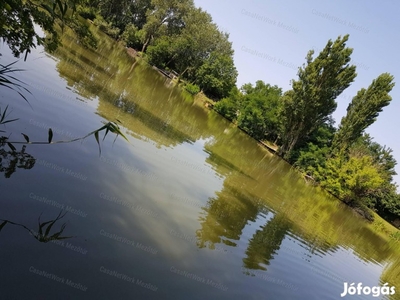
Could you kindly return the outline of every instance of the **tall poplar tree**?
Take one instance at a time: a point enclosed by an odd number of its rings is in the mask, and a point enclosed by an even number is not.
[[[393,76],[387,73],[383,73],[375,79],[367,89],[362,88],[352,100],[347,109],[347,115],[342,118],[339,128],[333,139],[332,147],[336,150],[347,150],[363,133],[366,128],[375,122],[379,114],[385,106],[389,105],[392,98],[389,93],[395,85],[393,81]]]
[[[282,145],[279,151],[280,156],[288,157],[290,152],[295,148],[298,143],[304,143],[311,134],[331,118],[331,115],[337,107],[335,100],[353,81],[356,76],[356,67],[353,65],[349,65],[353,49],[345,46],[349,36],[346,35],[342,37],[340,35],[335,41],[329,40],[325,47],[315,59],[313,58],[314,50],[308,52],[306,64],[299,68],[298,74],[299,80],[292,80],[292,89],[285,93],[282,99],[282,108],[280,112],[280,118],[282,123],[281,135]]]

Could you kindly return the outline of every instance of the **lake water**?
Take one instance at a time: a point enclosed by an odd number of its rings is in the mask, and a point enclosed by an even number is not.
[[[17,162],[6,144],[0,148],[2,171],[0,175],[0,260],[1,264],[0,299],[308,299],[399,299],[398,295],[373,297],[353,295],[340,298],[344,282],[374,286],[395,285],[400,295],[400,263],[398,245],[376,234],[372,227],[346,207],[317,188],[309,186],[289,165],[260,146],[252,139],[214,112],[195,102],[145,63],[128,56],[124,48],[99,33],[99,47],[96,52],[82,48],[68,30],[57,52],[49,56],[40,46],[28,56],[27,62],[19,61],[17,66],[26,70],[15,75],[25,83],[31,94],[26,93],[30,106],[14,91],[0,87],[0,106],[3,111],[7,103],[12,110],[10,117],[20,119],[0,128],[11,141],[25,141],[21,133],[28,135],[31,141],[47,141],[49,126],[54,131],[53,141],[68,140],[86,135],[106,122],[120,120],[122,132],[128,137],[130,143],[110,133],[101,144],[101,156],[94,135],[81,142],[46,145],[28,145],[21,154],[22,144],[13,144],[20,151]],[[0,63],[5,64],[15,60],[2,44]],[[43,236],[59,237],[45,243]]]

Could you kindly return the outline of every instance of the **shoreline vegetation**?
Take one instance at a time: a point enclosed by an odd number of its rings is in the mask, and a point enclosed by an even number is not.
[[[393,100],[389,94],[394,86],[394,77],[386,72],[378,76],[366,87],[357,92],[347,109],[347,114],[335,128],[332,114],[337,106],[336,100],[344,90],[350,86],[357,76],[356,69],[351,60],[353,49],[346,46],[350,35],[344,35],[328,41],[318,55],[312,49],[307,53],[305,63],[297,69],[297,78],[292,80],[291,89],[287,91],[259,80],[254,84],[248,83],[239,88],[236,86],[237,72],[233,59],[234,52],[227,32],[221,31],[208,12],[194,6],[193,0],[114,0],[74,1],[54,0],[51,7],[47,1],[37,0],[11,2],[7,0],[0,7],[2,11],[0,36],[9,46],[16,58],[25,53],[25,59],[34,45],[44,45],[47,51],[56,50],[64,27],[68,26],[76,33],[82,45],[95,50],[97,45],[96,37],[91,31],[88,20],[111,38],[124,45],[129,55],[138,57],[180,86],[188,93],[203,100],[205,106],[213,109],[293,166],[308,180],[316,184],[352,208],[369,221],[384,219],[394,226],[400,227],[400,195],[393,179],[396,163],[390,148],[378,144],[364,131],[377,120],[380,112]],[[46,37],[40,37],[34,30],[34,22],[46,32]],[[385,232],[392,231],[385,226]]]
[[[343,118],[337,130],[333,125],[332,114],[337,106],[335,99],[353,82],[357,75],[355,66],[350,64],[353,49],[345,47],[349,36],[338,37],[335,41],[330,40],[318,56],[314,58],[314,51],[307,53],[307,63],[300,67],[298,73],[299,79],[292,81],[294,88],[284,93],[276,86],[272,86],[258,80],[255,85],[245,84],[239,89],[233,86],[228,96],[221,99],[211,99],[201,90],[191,93],[196,98],[200,97],[205,107],[216,111],[252,137],[261,145],[273,153],[278,155],[298,170],[306,181],[319,186],[346,204],[368,221],[373,221],[378,214],[398,228],[400,224],[400,198],[396,191],[396,186],[393,180],[395,162],[390,149],[376,143],[365,131],[377,118],[382,109],[390,103],[391,99],[389,93],[394,86],[394,77],[387,73],[383,73],[374,80],[369,87],[358,92],[349,106],[348,115]],[[153,66],[160,73],[170,79],[176,84],[180,82],[179,75]],[[135,50],[127,47],[129,55],[146,59]],[[340,55],[342,59],[332,63],[328,58]],[[314,97],[314,101],[306,101],[307,97]],[[312,119],[308,124],[304,124],[306,118]],[[341,79],[339,73],[345,74]],[[186,84],[183,79],[183,89]],[[310,91],[305,93],[305,87]],[[300,118],[294,115],[301,114]]]
[[[400,233],[398,228],[383,218],[375,212],[371,211],[374,220],[368,224],[369,227],[388,242],[392,241],[396,243],[400,241]],[[237,123],[229,119],[224,115],[215,110],[214,105],[219,101],[215,101],[207,97],[202,91],[192,96],[194,101],[210,110],[214,110],[241,130],[251,137],[252,137],[247,131],[237,126]],[[253,137],[260,145],[274,154],[278,155],[279,146],[269,141],[258,140]],[[140,52],[132,48],[126,48],[126,52],[133,58],[142,60],[146,63],[149,63],[140,54]],[[315,179],[303,172],[299,169],[295,168],[305,179],[307,183],[312,182],[313,185],[318,185]],[[157,67],[148,65],[156,70],[165,77],[170,79],[174,84],[178,84],[177,79],[161,71]],[[350,206],[358,217],[367,219],[364,214],[364,211],[358,209]],[[293,167],[295,166],[281,156],[282,160],[283,159]],[[326,191],[331,195],[340,201],[340,199],[333,194]],[[184,90],[184,81],[180,86]]]
[[[365,211],[363,208],[350,206],[353,210],[356,213],[365,219],[371,221],[375,221],[372,224],[375,231],[379,233],[383,233],[383,236],[388,236],[397,241],[400,241],[400,236],[398,233],[397,229],[400,226],[398,221],[396,224],[390,224],[396,227],[388,226],[390,227],[384,225],[383,221],[388,222],[381,217],[375,212],[371,212],[372,216],[367,216]],[[234,122],[218,111],[214,109],[214,105],[219,102],[213,100],[209,98],[202,92],[198,92],[197,94],[193,95],[194,100],[198,101],[208,109],[213,110],[217,112],[226,119],[230,121],[234,124],[241,130],[251,137],[252,137],[245,129],[238,127],[236,122]],[[265,140],[259,140],[255,138],[258,144],[262,146],[274,154],[279,155],[279,146],[269,141]],[[311,183],[314,185],[318,185],[318,183],[312,176],[305,173],[299,168],[295,168],[304,178],[307,183]],[[162,75],[167,78],[172,79],[170,80],[177,80],[176,76],[172,76],[165,71],[156,67],[157,66],[151,66],[156,70]],[[127,48],[127,53],[135,58],[142,58],[142,57],[137,50],[131,48]],[[291,162],[283,157],[280,157],[283,159],[293,167],[296,167]],[[326,190],[326,191],[337,199],[340,200],[336,195]],[[175,81],[175,85],[177,82]]]

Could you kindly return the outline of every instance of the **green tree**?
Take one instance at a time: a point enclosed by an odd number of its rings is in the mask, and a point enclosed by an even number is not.
[[[364,199],[366,204],[370,207],[376,209],[380,213],[384,215],[390,214],[400,216],[400,199],[396,191],[396,186],[393,181],[393,176],[396,175],[395,168],[397,163],[392,154],[392,149],[386,147],[374,142],[368,134],[364,134],[350,147],[349,151],[354,155],[369,155],[372,159],[373,163],[383,180],[383,183],[375,189],[371,189],[367,198]]]
[[[384,183],[384,181],[378,169],[374,164],[371,156],[365,155],[358,155],[354,153],[347,158],[341,155],[331,158],[327,160],[324,181],[323,179],[320,185],[346,203],[352,205],[366,204],[368,198],[374,190]]]
[[[138,29],[134,24],[130,23],[132,24],[128,24],[125,29],[121,36],[121,39],[125,42],[127,47],[131,47],[135,49],[139,49],[138,48],[141,44],[140,37],[138,32],[140,31]]]
[[[260,140],[268,138],[275,139],[278,134],[279,124],[278,113],[280,102],[280,98],[282,94],[282,90],[276,86],[272,86],[260,80],[256,82],[254,87],[250,84],[245,84],[242,88],[245,94],[244,94],[242,106],[238,120],[238,126],[243,129],[255,138]]]
[[[172,44],[171,58],[167,65],[177,70],[181,77],[184,76],[191,81],[196,81],[196,71],[209,59],[215,60],[218,56],[226,54],[221,51],[215,52],[214,57],[211,59],[211,55],[217,48],[218,44],[225,43],[221,40],[228,39],[218,29],[217,25],[213,23],[210,14],[200,8],[191,8],[183,18],[184,25],[178,36],[177,34]]]
[[[142,29],[147,19],[146,13],[150,9],[152,9],[152,5],[151,0],[121,0],[117,1],[113,0],[81,0],[77,10],[81,16],[92,20],[96,17],[102,16],[105,21],[120,29],[120,32],[124,32],[129,24],[134,25],[138,30]]]
[[[393,180],[393,176],[396,175],[395,168],[397,163],[392,154],[393,150],[384,146],[382,146],[378,143],[373,141],[372,137],[368,134],[363,134],[352,146],[350,149],[353,153],[361,153],[365,155],[370,155],[373,159],[374,164],[378,165],[382,175],[386,181],[390,182]]]
[[[160,67],[158,68],[166,69],[168,65],[168,61],[171,55],[172,47],[171,37],[165,36],[161,36],[163,37],[158,38],[155,44],[148,47],[146,52],[148,61],[150,64]]]
[[[213,23],[210,14],[200,8],[191,7],[187,6],[180,12],[181,20],[176,19],[174,24],[182,24],[170,27],[166,25],[158,27],[156,36],[154,35],[151,42],[147,48],[146,52],[149,62],[160,67],[174,70],[178,73],[180,78],[184,78],[188,81],[196,84],[201,87],[206,95],[215,99],[220,99],[227,96],[232,88],[236,84],[237,72],[233,60],[233,51],[231,42],[228,41],[229,35],[220,31],[215,23]],[[145,25],[145,27],[159,24],[153,21]],[[142,33],[147,29],[144,27]]]
[[[53,49],[58,43],[59,39],[56,31],[54,28],[56,16],[63,18],[65,14],[63,10],[66,4],[65,2],[55,1],[53,6],[49,7],[43,0],[38,3],[32,1],[14,0],[6,0],[0,2],[0,36],[8,45],[16,57],[25,52],[25,59],[31,48],[34,48],[36,44],[41,45],[46,43],[48,46],[53,45]],[[49,33],[47,40],[36,33],[34,27],[34,23],[36,23]]]
[[[281,88],[267,84],[259,79],[254,86],[249,83],[242,86],[240,90],[235,87],[230,92],[228,97],[224,98],[216,103],[215,110],[227,118],[233,121],[237,121],[237,125],[253,137],[257,139],[276,139],[279,133],[279,123],[278,114],[282,92]]]
[[[202,89],[205,94],[210,97],[216,99],[220,99],[226,97],[235,85],[238,73],[234,64],[233,58],[227,55],[223,55],[216,52],[212,52],[210,56],[204,63],[196,72],[196,82]]]
[[[286,157],[296,146],[300,142],[304,142],[304,140],[324,123],[328,121],[331,115],[336,108],[337,104],[335,100],[353,81],[356,76],[356,67],[349,65],[351,55],[353,50],[345,46],[349,35],[342,37],[338,37],[334,42],[329,40],[326,46],[314,60],[313,57],[313,50],[309,51],[306,60],[307,64],[300,68],[298,72],[299,80],[292,80],[292,90],[286,92],[282,98],[283,105],[280,114],[282,125],[281,133],[282,145],[279,150],[280,155]]]
[[[131,1],[127,0],[117,0],[119,1],[111,0],[113,1],[108,0],[104,1],[97,1],[96,5],[99,9],[101,15],[105,20],[121,30],[124,30],[126,25],[130,22],[133,18],[131,11]]]
[[[309,176],[313,177],[315,180],[320,181],[321,177],[321,173],[326,167],[326,161],[329,156],[331,152],[331,144],[333,136],[335,132],[335,128],[332,123],[325,123],[316,130],[312,135],[309,142],[304,146],[300,147],[296,150],[291,152],[291,156],[289,158],[290,161],[295,161],[294,165],[304,172]]]
[[[385,106],[389,105],[392,98],[389,93],[394,86],[393,80],[393,76],[387,73],[383,73],[376,79],[372,83],[367,89],[362,88],[352,100],[347,109],[347,115],[343,117],[339,126],[339,129],[335,135],[333,141],[333,148],[336,150],[345,150],[360,137],[366,128],[375,122],[379,114]]]
[[[164,34],[172,35],[181,29],[184,25],[183,18],[194,5],[193,0],[151,0],[151,5],[146,14],[146,23],[141,30],[142,41],[143,43],[142,52],[144,52],[151,41]]]
[[[219,113],[228,119],[234,122],[236,120],[240,110],[241,104],[243,100],[243,95],[236,86],[230,91],[230,92],[228,97],[224,98],[216,103],[213,108]]]
[[[6,0],[0,2],[0,36],[7,44],[13,52],[14,56],[18,57],[25,52],[25,60],[32,47],[33,49],[37,45],[43,45],[50,51],[55,50],[59,43],[59,29],[63,29],[65,25],[73,29],[84,45],[96,47],[96,41],[86,24],[80,22],[76,19],[74,14],[79,0],[53,0],[50,5],[48,1],[12,0]],[[39,36],[34,29],[34,24],[39,25],[46,33],[45,37]]]
[[[152,4],[151,0],[134,0],[136,1],[131,2],[131,7],[130,7],[132,18],[130,22],[130,24],[134,24],[139,30],[142,29],[145,24],[146,24],[147,18],[146,12],[153,7]]]

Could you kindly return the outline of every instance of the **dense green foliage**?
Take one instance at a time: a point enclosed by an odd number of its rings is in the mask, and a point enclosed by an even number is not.
[[[51,1],[35,0],[7,0],[0,3],[0,38],[8,44],[15,55],[26,53],[37,44],[44,44],[50,50],[55,49],[59,43],[59,35],[64,26],[69,26],[80,36],[85,45],[95,47],[96,41],[85,23],[78,21],[77,15],[90,19],[103,31],[114,38],[124,41],[127,46],[141,50],[150,64],[175,72],[186,81],[185,88],[189,93],[196,94],[201,90],[208,96],[216,100],[215,109],[257,140],[272,140],[279,148],[279,154],[302,171],[306,177],[318,183],[328,191],[346,203],[362,209],[366,217],[371,218],[367,206],[390,220],[400,216],[400,196],[393,181],[394,169],[396,162],[392,155],[392,150],[376,143],[365,131],[377,118],[382,109],[390,104],[391,98],[389,94],[394,86],[392,75],[385,73],[377,77],[368,88],[359,91],[347,108],[347,114],[342,120],[337,130],[333,125],[332,114],[337,107],[336,99],[356,78],[356,67],[350,64],[353,50],[345,45],[349,36],[338,37],[335,41],[329,40],[324,49],[314,58],[314,51],[309,51],[304,65],[299,68],[297,80],[292,80],[292,89],[283,93],[279,87],[270,85],[260,80],[253,85],[249,83],[239,89],[235,86],[237,73],[233,60],[233,49],[228,34],[221,31],[207,12],[195,7],[192,0],[81,0],[57,0]],[[46,33],[46,37],[40,37],[34,30],[33,23],[40,25]]]
[[[391,154],[392,150],[382,146],[372,140],[369,135],[365,134],[357,139],[347,151],[334,152],[326,156],[325,166],[319,166],[317,170],[313,170],[312,174],[321,184],[326,189],[334,195],[349,204],[353,206],[369,207],[374,209],[384,216],[392,216],[399,215],[400,209],[399,195],[396,194],[396,186],[392,181],[395,174],[394,168],[397,163]]]
[[[75,14],[77,5],[80,0],[56,0],[52,1],[34,0],[6,0],[0,2],[0,38],[7,43],[14,55],[18,57],[25,52],[25,60],[31,48],[37,45],[44,45],[46,49],[52,51],[59,45],[59,31],[66,26],[74,29],[83,44],[87,46],[96,47],[96,41],[85,23],[81,22],[77,19]],[[46,33],[45,37],[39,35],[35,30],[34,23],[40,26]]]
[[[349,65],[351,55],[353,50],[345,46],[349,36],[347,35],[342,38],[340,37],[333,42],[329,40],[326,46],[315,59],[313,57],[314,51],[309,51],[306,58],[306,65],[299,69],[298,74],[298,80],[292,80],[292,90],[287,91],[282,98],[282,108],[280,112],[280,117],[284,125],[281,133],[282,145],[280,148],[280,155],[287,157],[300,141],[307,139],[318,127],[327,122],[330,118],[337,106],[335,99],[349,86],[356,76],[356,67]]]
[[[200,88],[196,85],[192,84],[186,84],[185,86],[185,90],[191,94],[194,95],[198,94],[200,92]]]
[[[377,117],[384,107],[390,104],[391,98],[388,94],[394,86],[392,75],[385,73],[377,77],[367,89],[361,89],[349,104],[346,115],[342,120],[337,130],[333,125],[332,115],[337,105],[335,100],[356,78],[356,68],[350,64],[352,49],[346,47],[348,35],[329,42],[318,56],[313,60],[313,51],[309,52],[306,58],[306,64],[299,68],[298,79],[292,81],[292,89],[284,93],[277,87],[272,87],[259,80],[255,85],[245,84],[240,91],[236,88],[232,89],[229,96],[216,103],[214,107],[219,113],[231,120],[256,139],[274,141],[279,147],[279,154],[302,171],[305,177],[319,184],[329,192],[349,205],[357,208],[358,212],[371,220],[373,216],[368,209],[369,207],[390,220],[400,217],[400,196],[396,191],[396,186],[393,181],[394,169],[396,162],[392,155],[392,150],[375,143],[370,136],[364,133],[365,129],[376,121]]]
[[[81,15],[92,18],[95,14],[94,22],[106,33],[114,38],[123,40],[128,47],[132,47],[145,53],[145,57],[150,64],[166,70],[172,70],[179,74],[179,78],[195,84],[209,97],[215,99],[220,99],[227,96],[236,83],[237,73],[233,60],[233,52],[231,42],[229,42],[229,35],[219,30],[217,25],[212,22],[211,16],[200,8],[196,8],[192,0],[151,0],[117,1],[113,0],[97,1],[86,1],[78,9]]]
[[[235,88],[231,92],[229,97],[223,99],[216,104],[215,108],[217,111],[231,120],[237,122],[238,126],[247,132],[256,139],[275,139],[278,135],[279,126],[278,117],[278,112],[280,105],[280,98],[282,94],[282,90],[276,86],[272,86],[261,81],[257,81],[255,85],[247,84],[243,85],[240,91]]]
[[[211,16],[200,8],[196,8],[192,0],[101,0],[57,0],[53,1],[39,0],[26,1],[22,0],[7,0],[0,4],[0,35],[17,56],[23,52],[28,53],[30,48],[38,44],[44,44],[51,50],[56,48],[59,42],[59,31],[57,27],[69,26],[81,37],[84,44],[88,46],[96,47],[96,41],[85,23],[78,21],[77,15],[93,20],[94,24],[111,37],[122,41],[128,46],[142,51],[150,64],[166,70],[172,70],[179,74],[179,78],[195,84],[209,97],[217,100],[227,96],[236,83],[237,73],[233,59],[233,49],[227,33],[221,31],[212,20]],[[44,28],[47,37],[41,37],[35,32],[33,22]]]
[[[54,29],[54,19],[58,14],[62,19],[66,13],[63,13],[64,5],[60,1],[58,6],[56,1],[53,7],[49,7],[44,3],[39,4],[33,1],[11,0],[7,0],[0,3],[0,36],[9,46],[15,56],[20,56],[20,54],[24,53],[28,54],[31,48],[35,46],[35,43],[39,44],[55,45],[58,41],[58,37],[57,33]],[[47,40],[36,33],[34,27],[34,23],[38,24],[49,33]]]

